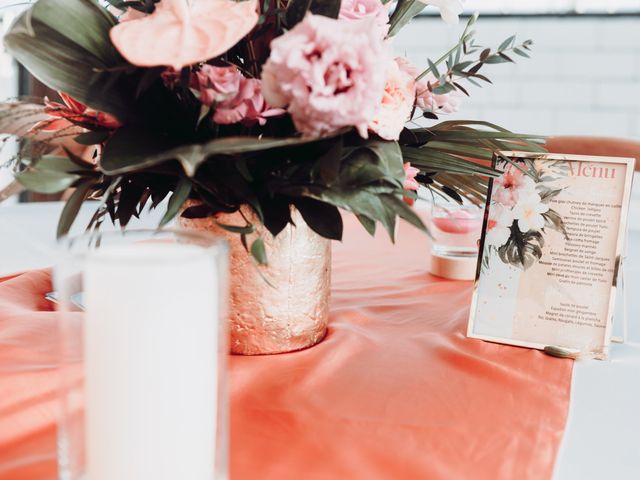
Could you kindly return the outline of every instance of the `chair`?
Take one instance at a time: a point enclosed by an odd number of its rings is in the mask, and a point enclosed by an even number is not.
[[[630,157],[636,159],[635,170],[640,172],[640,142],[632,140],[598,137],[564,136],[551,137],[547,140],[546,147],[551,153],[558,153],[601,156],[607,156]]]

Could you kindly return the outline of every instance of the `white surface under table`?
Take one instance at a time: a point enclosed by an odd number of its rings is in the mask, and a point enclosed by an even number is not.
[[[629,339],[625,345],[612,345],[611,359],[605,362],[593,360],[575,362],[570,413],[567,428],[556,466],[555,480],[625,479],[640,479],[640,323],[637,319],[640,315],[640,231],[632,220],[629,241],[629,251],[625,270],[629,324]],[[58,216],[62,207],[59,202],[8,206],[0,206],[0,276],[24,270],[50,266],[54,259],[54,234]],[[133,219],[131,227],[156,227],[160,211],[141,220]],[[86,225],[91,212],[91,205],[82,210],[76,225]],[[631,217],[638,213],[632,209]]]

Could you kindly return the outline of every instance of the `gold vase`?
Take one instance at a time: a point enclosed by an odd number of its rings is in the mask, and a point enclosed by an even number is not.
[[[219,224],[243,226],[247,223],[239,212],[198,219],[178,218],[178,226],[188,229],[204,230],[225,238],[230,245],[230,305],[229,316],[232,353],[250,355],[282,353],[307,348],[321,341],[326,334],[329,312],[331,257],[331,241],[320,236],[310,229],[296,209],[292,209],[292,216],[295,226],[289,224],[275,239],[258,221],[250,208],[243,207],[242,212],[256,227],[256,233],[249,235],[249,243],[259,234],[265,243],[268,265],[258,266],[241,243],[240,236],[221,228]],[[189,201],[184,207],[194,206],[193,201]]]

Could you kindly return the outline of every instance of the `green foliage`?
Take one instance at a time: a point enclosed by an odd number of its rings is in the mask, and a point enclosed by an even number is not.
[[[542,256],[542,249],[544,245],[544,239],[542,234],[537,231],[531,231],[524,233],[521,232],[516,221],[514,221],[511,227],[511,235],[507,243],[498,249],[498,255],[503,262],[526,270],[539,261]]]
[[[9,52],[37,78],[50,87],[64,92],[98,110],[112,113],[122,120],[131,117],[132,94],[119,83],[119,75],[129,68],[110,42],[108,32],[115,23],[115,18],[96,2],[92,0],[39,0],[28,10],[22,13],[8,33],[4,36],[4,43]]]
[[[340,10],[341,0],[291,0],[286,10],[285,18],[288,28],[291,29],[304,18],[307,12],[332,18],[337,18]]]
[[[491,83],[490,78],[478,72],[484,65],[501,63],[514,62],[507,53],[512,51],[518,55],[528,57],[524,50],[530,50],[533,43],[530,39],[516,46],[514,35],[508,38],[501,43],[494,53],[491,48],[485,48],[475,43],[475,32],[471,28],[477,20],[477,15],[473,15],[468,22],[456,45],[435,61],[427,58],[428,68],[418,75],[416,80],[420,80],[430,74],[434,76],[437,80],[428,83],[428,89],[437,95],[446,94],[455,91],[459,91],[469,97],[469,91],[460,83],[465,80],[476,86],[481,86],[480,82]],[[427,118],[437,119],[437,112],[426,110],[422,115]],[[468,57],[479,52],[477,60],[469,60]],[[418,0],[407,0],[407,4],[413,2],[425,6]],[[443,63],[447,67],[443,70],[438,67]],[[400,1],[398,9],[402,5]]]
[[[389,22],[389,31],[388,36],[390,37],[394,36],[417,15],[426,7],[426,3],[423,3],[419,0],[399,0]]]

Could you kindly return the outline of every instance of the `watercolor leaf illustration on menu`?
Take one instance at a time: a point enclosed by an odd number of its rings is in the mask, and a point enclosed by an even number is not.
[[[495,165],[503,172],[502,176],[494,179],[487,216],[484,250],[482,260],[482,269],[489,269],[491,258],[496,257],[504,263],[524,270],[528,269],[542,258],[546,231],[550,229],[560,232],[567,241],[569,239],[563,219],[549,204],[564,189],[556,183],[567,175],[566,163],[542,158],[535,160],[525,158],[515,161],[500,155]]]
[[[340,240],[343,232],[341,211],[352,212],[371,235],[380,224],[392,238],[399,217],[426,231],[426,227],[411,206],[423,189],[455,201],[482,205],[487,193],[487,179],[500,173],[486,165],[498,150],[544,152],[541,137],[513,132],[484,121],[446,119],[446,115],[457,110],[473,88],[492,83],[484,71],[495,64],[514,62],[516,56],[528,58],[533,43],[509,37],[496,47],[483,47],[476,39],[476,15],[470,17],[457,42],[437,59],[423,58],[421,67],[392,52],[393,38],[428,5],[438,7],[444,20],[456,23],[462,10],[459,0],[243,0],[108,0],[39,0],[17,18],[3,39],[7,50],[47,87],[60,92],[59,99],[17,98],[0,104],[0,132],[20,138],[20,149],[8,165],[24,188],[49,194],[73,188],[58,223],[58,236],[67,234],[85,200],[100,200],[88,228],[97,229],[106,219],[125,227],[133,217],[160,206],[166,209],[161,226],[180,215],[190,218],[214,217],[246,206],[274,237],[292,222],[291,209],[296,208],[310,228],[325,238]],[[256,227],[249,220],[242,226],[222,226],[236,233],[259,264],[267,261]],[[524,249],[536,256],[540,238],[536,231],[525,234]],[[508,247],[505,258],[518,258]],[[423,43],[431,41],[425,29]],[[547,222],[555,219],[544,211]]]

